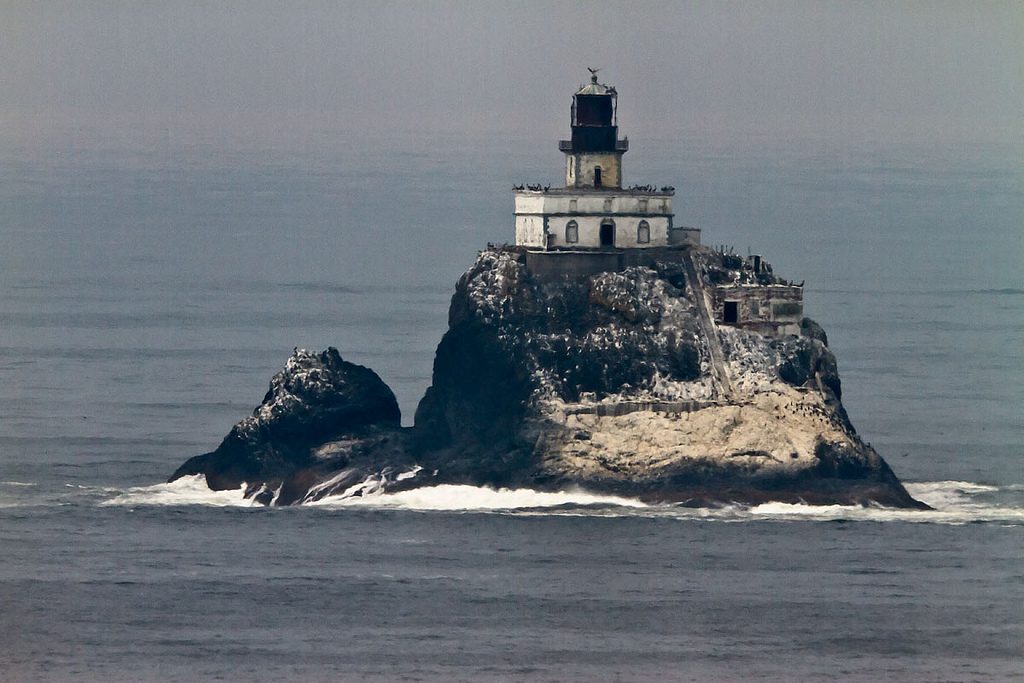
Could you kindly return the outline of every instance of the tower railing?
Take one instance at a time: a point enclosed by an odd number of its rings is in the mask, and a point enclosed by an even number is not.
[[[572,140],[559,140],[558,145],[559,151],[564,152],[572,152],[574,149]],[[615,152],[626,152],[629,148],[629,142],[627,137],[626,139],[616,140],[615,147]]]

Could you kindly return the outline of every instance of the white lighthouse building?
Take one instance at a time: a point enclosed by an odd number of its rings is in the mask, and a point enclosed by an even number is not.
[[[640,250],[699,244],[699,230],[674,226],[672,202],[675,188],[643,186],[623,187],[622,158],[628,147],[628,139],[618,139],[617,112],[617,93],[614,87],[599,83],[595,70],[591,70],[591,81],[574,93],[571,111],[571,139],[559,141],[559,148],[565,155],[565,186],[561,188],[542,187],[537,185],[515,188],[515,242],[531,252],[624,255],[625,250]]]

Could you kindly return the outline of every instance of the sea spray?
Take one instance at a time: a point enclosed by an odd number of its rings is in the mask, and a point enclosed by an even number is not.
[[[893,522],[956,525],[984,522],[1015,526],[1024,525],[1024,505],[1020,504],[1018,486],[1001,487],[962,481],[933,481],[907,484],[912,494],[928,502],[934,510],[910,510],[877,506],[825,506],[771,502],[754,506],[729,505],[718,508],[688,508],[671,505],[648,505],[636,499],[591,493],[582,489],[550,492],[527,489],[502,489],[465,485],[437,485],[384,494],[379,487],[362,485],[290,509],[343,511],[347,509],[374,510],[402,510],[413,512],[503,513],[521,515],[576,516],[606,517],[611,516],[650,517],[695,521],[742,522]],[[271,510],[244,496],[244,487],[235,490],[211,491],[200,476],[190,476],[168,483],[119,490],[108,488],[83,488],[81,493],[93,500],[98,492],[110,497],[99,501],[102,506],[181,506],[242,507]]]
[[[203,475],[193,475],[179,478],[173,482],[130,488],[111,499],[102,502],[101,505],[154,505],[177,506],[198,505],[220,507],[251,507],[256,505],[253,499],[244,497],[245,486],[235,489],[216,491],[209,489]]]
[[[327,497],[310,505],[324,507],[343,507],[356,506],[418,510],[471,511],[506,510],[565,507],[563,506],[613,506],[627,508],[647,508],[646,504],[634,499],[576,491],[545,492],[528,489],[495,489],[487,487],[464,485],[438,485],[393,493],[365,496]]]

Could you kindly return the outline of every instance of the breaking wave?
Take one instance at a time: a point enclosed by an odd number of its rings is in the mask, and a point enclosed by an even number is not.
[[[614,516],[651,517],[730,522],[757,521],[829,521],[902,522],[958,525],[974,523],[998,523],[1016,526],[1024,524],[1024,498],[1021,485],[997,486],[961,481],[918,482],[905,484],[910,494],[934,507],[929,511],[908,510],[880,507],[832,506],[780,503],[769,503],[753,506],[734,505],[717,508],[683,508],[671,505],[650,505],[635,499],[591,493],[581,490],[545,492],[528,489],[501,489],[464,485],[438,485],[382,494],[370,479],[362,485],[353,487],[342,493],[304,504],[303,508],[338,510],[353,508],[366,509],[533,515]],[[226,491],[210,491],[201,475],[180,478],[176,482],[126,489],[100,503],[109,506],[166,506],[263,507],[244,496],[245,487]]]
[[[926,511],[897,509],[878,506],[821,506],[779,503],[768,503],[749,508],[747,517],[789,520],[903,522],[961,525],[972,523],[986,522],[1016,525],[1024,524],[1024,501],[1012,493],[1018,490],[1017,486],[1002,487],[963,481],[936,481],[930,482],[905,483],[905,487],[912,496],[934,508]]]
[[[611,506],[627,508],[647,507],[644,503],[633,499],[589,493],[582,491],[544,492],[527,489],[497,489],[464,485],[444,485],[424,487],[395,493],[380,493],[373,485],[375,481],[368,481],[347,490],[341,494],[306,503],[302,507],[319,508],[335,508],[354,507],[432,511],[494,511],[562,507]],[[202,505],[222,507],[263,507],[244,496],[245,486],[233,490],[213,491],[208,488],[203,474],[183,477],[173,482],[131,488],[100,504],[128,506],[149,505]]]
[[[245,486],[235,490],[212,491],[207,485],[203,474],[178,478],[174,482],[130,488],[110,499],[103,501],[100,505],[115,506],[163,505],[170,506],[201,505],[219,507],[248,507],[259,506],[251,499],[244,498]]]
[[[496,489],[466,485],[437,485],[393,493],[363,496],[337,497],[328,497],[310,504],[319,507],[365,507],[419,510],[450,511],[495,511],[565,507],[608,506],[626,508],[648,508],[646,504],[634,499],[575,491],[543,492],[530,489]]]

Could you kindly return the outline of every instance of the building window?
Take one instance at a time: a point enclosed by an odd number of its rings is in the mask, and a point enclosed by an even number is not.
[[[575,212],[578,210],[577,207],[577,200],[572,198],[569,202],[569,211],[571,212]]]
[[[650,243],[650,226],[646,220],[641,220],[638,225],[637,232],[637,244],[645,244]]]
[[[594,187],[599,189],[602,185],[602,171],[600,167],[594,167]]]
[[[615,223],[610,219],[606,219],[601,222],[599,235],[600,245],[603,247],[614,247],[615,243]]]
[[[566,224],[565,231],[565,242],[569,244],[577,243],[579,239],[578,232],[578,225],[575,220],[571,220]]]

